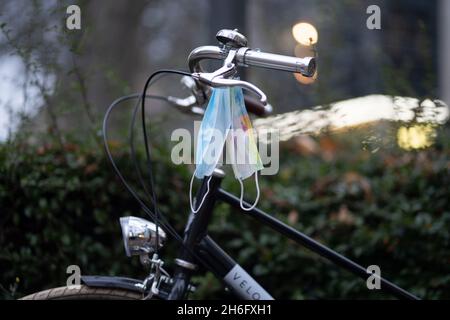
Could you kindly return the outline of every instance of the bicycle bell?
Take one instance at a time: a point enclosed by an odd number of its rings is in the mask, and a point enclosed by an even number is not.
[[[237,29],[232,30],[228,29],[223,29],[217,32],[216,36],[217,40],[224,45],[229,47],[236,48],[246,47],[248,42],[246,37],[237,31],[239,30]]]

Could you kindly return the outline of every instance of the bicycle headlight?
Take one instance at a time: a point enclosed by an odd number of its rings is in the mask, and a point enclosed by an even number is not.
[[[155,224],[144,219],[132,216],[121,217],[120,220],[124,245],[127,256],[148,254],[154,252],[157,247],[161,248],[166,238],[166,233],[160,228],[158,228],[159,242],[157,245],[156,226]]]

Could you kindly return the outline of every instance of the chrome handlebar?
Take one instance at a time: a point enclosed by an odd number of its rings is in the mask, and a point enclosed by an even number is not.
[[[247,49],[242,56],[242,61],[241,65],[247,66],[252,66],[271,69],[290,72],[299,73],[307,77],[312,77],[316,70],[316,61],[314,57],[309,57],[301,58],[281,55],[269,53]]]
[[[232,78],[237,72],[236,67],[241,66],[245,67],[252,66],[290,72],[299,73],[307,77],[312,77],[316,71],[316,59],[313,57],[300,58],[275,54],[262,52],[258,50],[254,50],[247,47],[247,41],[246,37],[235,30],[231,30],[223,29],[218,32],[216,37],[223,45],[222,47],[214,46],[204,46],[194,49],[190,54],[188,58],[188,64],[194,80],[188,86],[194,96],[184,99],[172,99],[172,103],[185,110],[190,109],[194,107],[203,105],[210,93],[210,87],[222,87],[239,86],[255,93],[259,96],[261,102],[268,111],[272,109],[271,105],[267,105],[267,98],[263,91],[256,86],[248,82]],[[224,60],[223,66],[217,70],[212,72],[205,72],[199,62],[207,59],[220,60]],[[185,84],[189,82],[184,79]]]
[[[316,70],[316,61],[314,57],[310,57],[300,58],[263,52],[245,47],[238,49],[235,58],[238,66],[243,66],[245,67],[252,66],[277,70],[290,72],[299,73],[307,77],[312,77]],[[203,46],[195,49],[191,52],[188,58],[188,63],[190,71],[194,73],[204,72],[199,62],[206,59],[224,60],[227,57],[229,50],[215,46]]]

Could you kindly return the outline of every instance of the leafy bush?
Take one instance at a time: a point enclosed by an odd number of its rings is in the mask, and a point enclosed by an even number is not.
[[[124,275],[144,277],[144,272],[136,259],[129,260],[125,256],[120,232],[119,217],[126,215],[138,215],[142,214],[138,205],[127,192],[115,175],[106,159],[102,155],[81,149],[80,146],[67,144],[64,151],[52,146],[44,146],[37,148],[22,146],[1,146],[0,151],[0,200],[2,213],[0,217],[0,267],[2,291],[5,297],[9,297],[16,286],[19,294],[65,284],[67,279],[66,268],[71,264],[79,265],[83,274],[93,274]],[[185,203],[179,200],[177,189],[182,188],[181,180],[183,176],[177,173],[177,169],[157,165],[157,171],[162,174],[158,180],[158,194],[161,194],[161,203],[171,203],[170,208],[180,213],[187,208]],[[118,154],[117,159],[118,165],[126,172],[132,172],[128,157]],[[167,206],[161,205],[162,210],[167,211]],[[165,191],[170,189],[175,193],[169,193]]]
[[[450,182],[448,153],[450,149],[445,139],[438,140],[434,147],[423,151],[406,153],[399,150],[380,151],[372,153],[350,143],[343,138],[325,137],[319,139],[321,150],[306,155],[295,140],[283,147],[282,164],[277,176],[260,178],[262,191],[261,208],[292,225],[299,230],[365,266],[380,265],[383,276],[422,297],[431,299],[450,298],[450,217],[448,189]],[[67,265],[78,264],[84,274],[107,274],[144,278],[145,272],[136,259],[126,259],[123,249],[118,218],[130,214],[144,216],[133,199],[120,184],[103,155],[84,150],[78,145],[66,145],[64,151],[50,146],[35,147],[3,145],[0,149],[0,279],[4,298],[10,298],[46,288],[65,285]],[[350,298],[354,299],[391,297],[367,289],[364,281],[344,271],[261,225],[256,224],[244,214],[234,212],[224,204],[219,203],[210,230],[211,236],[246,268],[277,298]],[[157,192],[162,211],[169,216],[177,230],[182,231],[188,212],[188,185],[190,174],[185,166],[176,167],[170,164],[167,148],[159,144],[154,150]],[[214,276],[194,277],[200,287],[194,298],[228,298]],[[117,153],[116,158],[125,175],[134,176],[127,154]],[[163,254],[169,269],[178,247],[171,238]],[[237,194],[239,186],[232,177],[224,179],[224,188]]]

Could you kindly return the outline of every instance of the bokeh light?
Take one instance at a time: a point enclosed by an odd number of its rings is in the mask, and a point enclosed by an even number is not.
[[[421,149],[426,148],[432,145],[436,134],[435,128],[429,124],[421,124],[408,127],[403,126],[398,129],[397,136],[397,140],[399,147],[406,150]]]
[[[292,34],[296,41],[303,45],[307,46],[312,45],[317,43],[318,39],[318,33],[315,27],[312,25],[308,23],[304,22],[300,22],[300,23],[295,24],[292,29]]]

